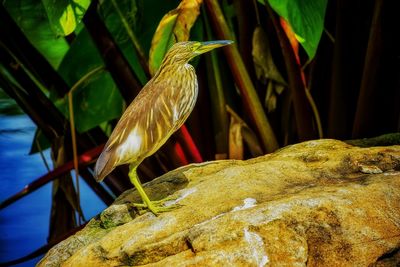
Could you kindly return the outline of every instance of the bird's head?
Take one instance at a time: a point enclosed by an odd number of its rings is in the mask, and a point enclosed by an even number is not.
[[[199,55],[207,52],[219,47],[225,46],[233,43],[233,41],[227,40],[220,40],[216,41],[211,41],[203,42],[193,41],[179,42],[175,44],[170,48],[165,57],[163,61],[170,61],[174,63],[180,63],[184,64],[188,62],[193,58]]]

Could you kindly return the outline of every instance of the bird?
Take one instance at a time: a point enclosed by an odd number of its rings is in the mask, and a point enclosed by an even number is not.
[[[180,128],[189,116],[195,105],[198,93],[198,82],[194,67],[189,63],[194,57],[220,47],[232,44],[231,40],[218,40],[205,42],[193,41],[177,42],[167,52],[158,70],[126,109],[115,127],[97,160],[94,171],[96,180],[100,182],[119,165],[129,164],[129,179],[138,192],[143,202],[134,204],[134,206],[148,210],[156,215],[171,210],[173,206],[166,207],[163,200],[157,201],[151,201],[142,186],[137,173],[137,168],[143,160],[156,152],[168,139],[172,134]]]

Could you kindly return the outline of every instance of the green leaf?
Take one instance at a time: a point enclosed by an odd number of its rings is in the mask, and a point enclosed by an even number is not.
[[[70,47],[64,38],[57,38],[52,30],[48,18],[47,18],[45,9],[41,2],[36,0],[13,0],[11,1],[4,1],[4,5],[9,13],[11,15],[28,39],[49,62],[54,68],[58,67],[62,59]]]
[[[149,62],[150,71],[153,76],[161,64],[164,57],[169,48],[175,43],[173,35],[173,30],[176,23],[177,18],[178,14],[172,10],[164,17],[158,27],[153,39]]]
[[[327,0],[267,0],[270,5],[275,11],[289,23],[296,36],[296,38],[306,51],[310,59],[314,58],[323,30],[325,13],[327,4]],[[265,0],[259,0],[260,2],[264,2]]]
[[[30,155],[34,154],[40,151],[44,151],[45,150],[51,146],[50,142],[48,140],[39,128],[36,128],[34,137],[32,142],[31,147],[29,154]]]
[[[10,97],[5,93],[1,87],[0,88],[0,115],[18,115],[23,114],[22,110],[20,108],[15,101],[15,100]]]
[[[52,28],[56,36],[65,36],[71,34],[75,30],[77,26],[80,22],[88,7],[90,3],[90,0],[59,0],[55,1],[53,0],[41,0],[44,6],[49,20]]]
[[[128,22],[131,31],[136,35],[138,43],[146,58],[150,47],[151,41],[158,24],[164,14],[178,5],[180,1],[166,1],[161,5],[159,4],[159,0],[148,0],[144,1],[132,0],[116,0],[115,2],[122,13],[123,18]],[[143,85],[147,82],[147,78],[137,56],[129,34],[124,26],[122,21],[111,1],[101,1],[100,13],[104,19],[107,27],[132,68]]]
[[[190,0],[182,0],[176,9],[170,11],[162,18],[154,34],[152,41],[149,58],[149,66],[150,72],[153,76],[160,66],[165,55],[169,48],[176,42],[186,41],[189,40],[190,30],[196,21],[200,13],[201,2]]]
[[[150,51],[152,39],[160,21],[165,14],[169,11],[175,8],[179,5],[180,1],[177,0],[173,1],[163,1],[161,6],[159,0],[147,0],[143,2],[143,10],[141,10],[142,16],[143,18],[138,23],[136,32],[143,44],[144,51]]]
[[[112,3],[112,1],[104,1],[102,2],[100,11],[104,21],[108,29],[129,63],[131,67],[143,85],[147,82],[147,78],[143,69],[135,52],[134,46],[129,37],[129,33],[121,20],[126,20],[129,25],[130,30],[133,31],[136,36],[141,36],[138,41],[142,49],[142,36],[137,34],[137,30],[141,28],[138,25],[141,20],[142,6],[142,1],[122,0],[115,1],[115,2],[121,12],[122,17],[118,15],[118,13]]]
[[[121,96],[110,74],[106,72],[101,73],[91,77],[81,86],[73,92],[73,101],[75,125],[79,132],[84,132],[106,121],[119,117],[123,110],[124,104]],[[96,68],[103,65],[101,58],[87,31],[83,29],[72,45],[61,64],[59,70],[60,75],[64,78],[68,85],[71,87],[77,82],[86,74]],[[69,118],[68,105],[68,100],[66,95],[65,97],[56,101],[56,104],[64,115]]]

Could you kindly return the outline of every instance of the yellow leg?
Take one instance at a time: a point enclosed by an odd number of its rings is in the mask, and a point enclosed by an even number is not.
[[[129,176],[130,180],[137,190],[142,199],[144,203],[142,204],[134,204],[135,206],[140,207],[147,207],[153,214],[157,215],[160,213],[172,210],[178,207],[176,206],[178,205],[172,205],[167,207],[163,205],[164,201],[169,200],[171,200],[171,198],[163,199],[165,200],[155,201],[151,201],[145,192],[139,180],[136,169],[137,169],[137,166],[130,165],[129,174]]]

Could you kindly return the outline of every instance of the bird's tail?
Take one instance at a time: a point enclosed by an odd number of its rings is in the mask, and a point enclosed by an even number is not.
[[[116,166],[115,162],[116,164],[115,156],[107,150],[103,150],[98,159],[95,166],[95,177],[98,182],[102,181],[108,174],[112,172],[112,171]]]

